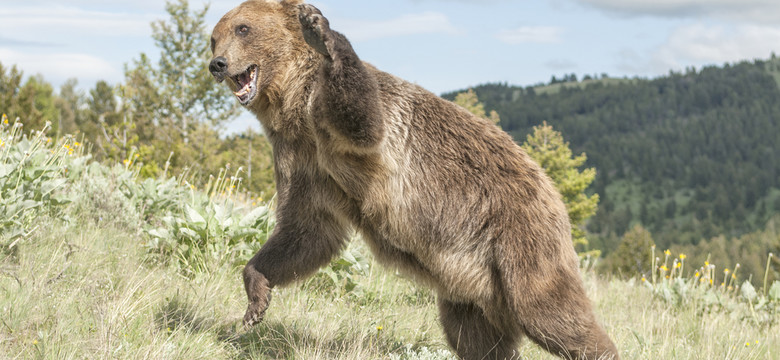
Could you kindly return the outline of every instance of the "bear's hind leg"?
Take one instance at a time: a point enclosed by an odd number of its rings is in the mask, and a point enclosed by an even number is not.
[[[439,304],[440,318],[448,343],[456,352],[459,357],[466,360],[477,359],[493,360],[514,359],[519,358],[515,352],[517,337],[502,332],[487,320],[483,312],[478,306],[471,304],[455,303],[439,298]]]
[[[518,320],[525,334],[533,341],[546,350],[565,359],[590,360],[618,360],[619,356],[615,346],[606,333],[596,320],[578,274],[569,274],[570,279],[565,275],[566,271],[562,269],[552,281],[552,291],[538,292],[533,287],[514,288],[509,299],[518,313]]]

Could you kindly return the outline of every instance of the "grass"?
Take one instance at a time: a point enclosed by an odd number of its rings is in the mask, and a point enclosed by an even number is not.
[[[363,292],[358,295],[324,285],[316,278],[285,289],[274,289],[274,298],[263,323],[248,331],[240,327],[245,301],[239,268],[221,264],[189,278],[171,268],[150,264],[138,235],[126,229],[85,224],[68,224],[47,219],[36,232],[20,246],[15,256],[6,255],[0,264],[0,358],[22,358],[69,359],[73,358],[170,359],[323,359],[444,358],[449,353],[438,325],[434,295],[372,262],[369,274],[355,278]],[[676,306],[662,302],[637,281],[608,280],[584,269],[583,277],[597,313],[625,359],[777,359],[780,355],[780,331],[775,327],[759,327],[720,311],[707,311],[698,303]],[[554,359],[526,341],[519,351],[524,358]]]

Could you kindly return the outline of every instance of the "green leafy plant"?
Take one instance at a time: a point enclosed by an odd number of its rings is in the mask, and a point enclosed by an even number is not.
[[[749,280],[743,281],[741,285],[737,284],[739,280],[738,271],[741,265],[737,264],[734,269],[725,268],[721,271],[716,271],[716,266],[707,261],[687,278],[684,274],[686,254],[681,254],[677,257],[673,257],[670,250],[664,251],[664,261],[660,262],[660,257],[655,257],[655,245],[651,252],[653,262],[649,280],[643,276],[641,281],[652,293],[655,297],[675,306],[694,305],[701,313],[714,312],[725,312],[744,321],[748,321],[760,326],[771,326],[780,321],[780,281],[776,281],[767,289],[765,284],[762,293],[757,292]],[[768,257],[771,261],[772,256],[771,252]]]
[[[364,277],[368,275],[370,268],[370,263],[359,247],[355,245],[354,238],[349,247],[344,250],[339,258],[334,260],[326,267],[322,268],[318,274],[312,281],[322,288],[331,291],[334,295],[349,294],[359,297],[364,296],[364,289],[359,280],[359,277]],[[334,292],[331,290],[339,290]]]
[[[150,252],[162,255],[165,260],[173,256],[184,269],[197,269],[212,261],[219,263],[244,263],[264,244],[274,224],[273,215],[269,204],[251,205],[239,198],[237,188],[240,184],[241,179],[237,177],[242,169],[238,169],[235,176],[227,177],[228,167],[212,180],[203,191],[196,191],[194,186],[189,185],[189,199],[182,195],[182,189],[187,189],[173,181],[156,181],[148,179],[139,187],[131,191],[143,206],[154,209],[151,213],[167,212],[160,220],[162,226],[150,227],[146,231],[150,238],[146,245]]]
[[[23,131],[23,125],[18,120],[10,125],[5,113],[0,121],[0,235],[3,235],[4,247],[13,248],[18,241],[35,230],[34,221],[38,216],[44,214],[57,218],[67,219],[67,215],[63,210],[65,205],[71,202],[67,195],[59,191],[69,180],[67,173],[74,158],[80,158],[80,164],[89,156],[82,156],[81,145],[71,137],[66,137],[57,143],[45,135],[48,128],[48,124],[42,129],[26,135]]]

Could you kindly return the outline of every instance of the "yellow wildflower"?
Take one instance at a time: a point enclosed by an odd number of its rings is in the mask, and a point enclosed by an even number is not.
[[[725,269],[724,270],[724,274],[727,274],[731,271],[727,268]]]
[[[384,328],[380,325],[378,326],[376,326],[377,331],[380,331]]]
[[[38,340],[36,339],[32,341],[33,345],[37,345],[38,344]]]
[[[709,266],[709,261],[705,261],[705,266]]]
[[[680,259],[683,260],[687,257],[685,254],[681,253],[679,256]]]
[[[700,275],[699,271],[698,270],[695,274],[695,277],[699,277]]]
[[[0,139],[0,147],[4,146],[4,143],[2,139]]]
[[[74,142],[74,146],[79,147],[77,146],[81,146],[81,143],[77,142]]]
[[[735,279],[736,279],[736,276],[733,272],[732,274],[732,278]]]
[[[137,158],[141,155],[138,154],[134,154],[134,157]]]
[[[747,347],[751,346],[750,345],[750,342],[746,342],[745,345]]]
[[[665,265],[664,265],[660,267],[660,270],[664,271],[668,271],[670,269]]]
[[[671,254],[671,251],[668,249],[664,251],[664,254],[668,256],[672,255]]]
[[[3,124],[8,125],[8,118],[6,114],[4,114],[6,113],[2,114],[2,120]]]
[[[679,268],[683,265],[682,264],[681,262],[677,262],[676,264],[675,262],[675,268]]]

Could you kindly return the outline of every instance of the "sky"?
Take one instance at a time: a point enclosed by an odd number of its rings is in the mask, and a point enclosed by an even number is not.
[[[369,1],[311,0],[329,20],[332,28],[345,34],[361,58],[383,70],[420,85],[437,94],[490,82],[505,82],[512,85],[526,86],[549,81],[551,77],[574,73],[581,79],[585,74],[651,78],[688,68],[765,58],[780,50],[780,0],[373,0]],[[40,74],[57,88],[69,78],[77,78],[82,89],[89,89],[100,79],[116,85],[124,80],[124,67],[143,52],[156,59],[159,53],[151,37],[151,22],[167,18],[162,0],[0,0],[0,62],[6,67],[15,65],[27,75]],[[237,1],[211,0],[207,18],[208,28],[212,28],[223,14],[241,2]],[[259,128],[256,120],[245,114],[229,126],[229,131],[238,131],[250,126]],[[207,2],[200,0],[189,0],[192,8],[201,9]]]

